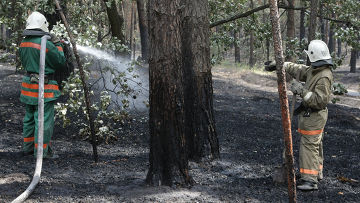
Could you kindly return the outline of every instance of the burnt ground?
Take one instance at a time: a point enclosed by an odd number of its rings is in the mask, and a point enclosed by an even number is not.
[[[134,120],[126,126],[124,133],[120,135],[118,141],[109,145],[100,145],[99,150],[100,162],[95,164],[92,159],[92,150],[90,144],[75,137],[74,128],[62,129],[60,123],[56,125],[52,141],[55,151],[61,157],[56,160],[44,160],[41,182],[26,202],[287,202],[287,186],[273,183],[271,175],[275,166],[280,165],[283,146],[280,114],[275,75],[236,69],[227,69],[216,67],[213,72],[214,78],[214,105],[217,124],[216,125],[221,148],[221,159],[212,162],[198,163],[190,163],[191,173],[197,184],[190,188],[174,187],[157,187],[147,186],[144,182],[148,166],[148,139],[149,135],[146,122],[147,112],[139,112],[133,116]],[[346,96],[337,104],[329,104],[329,119],[325,130],[324,147],[325,160],[324,167],[324,180],[320,182],[319,191],[309,192],[298,191],[298,202],[360,202],[360,196],[360,174],[360,122],[359,97]],[[22,120],[24,113],[24,105],[19,102],[19,94],[21,75],[14,73],[14,67],[0,63],[0,202],[9,202],[25,190],[31,180],[34,171],[35,161],[32,157],[17,157],[15,153],[21,151],[22,143]],[[299,144],[299,135],[293,133],[295,160],[297,160]],[[346,81],[347,74],[342,74],[339,79]],[[296,120],[293,125],[294,130],[296,125]],[[355,181],[345,181],[353,178]],[[354,83],[358,84],[359,80],[355,80]],[[357,85],[349,84],[352,88]]]

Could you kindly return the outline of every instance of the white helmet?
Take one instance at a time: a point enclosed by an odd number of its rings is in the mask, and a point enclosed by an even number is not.
[[[308,56],[311,63],[321,60],[326,60],[331,59],[331,56],[328,48],[326,43],[320,40],[312,40],[309,45],[308,48],[308,50],[304,50]]]
[[[40,13],[35,11],[27,18],[26,23],[26,29],[40,29],[45,32],[49,32],[48,27],[48,23],[44,15]]]

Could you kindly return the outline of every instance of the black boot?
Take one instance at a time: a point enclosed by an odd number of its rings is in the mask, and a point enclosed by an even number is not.
[[[300,190],[307,191],[318,190],[318,188],[317,183],[312,182],[308,181],[304,181],[296,187]]]

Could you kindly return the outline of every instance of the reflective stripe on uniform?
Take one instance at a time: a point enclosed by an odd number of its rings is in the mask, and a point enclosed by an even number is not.
[[[36,43],[30,42],[22,42],[20,45],[20,47],[25,47],[34,48],[40,50],[41,49],[41,45]],[[46,49],[46,52],[48,52],[48,49]]]
[[[24,138],[24,142],[33,142],[34,141],[34,137],[27,137],[29,138]]]
[[[323,129],[319,130],[313,130],[309,131],[300,129],[298,129],[298,132],[304,135],[318,135],[322,133],[323,131]]]
[[[318,175],[319,171],[318,173],[318,170],[313,170],[300,168],[300,173],[314,175]]]
[[[38,92],[33,92],[22,90],[21,91],[21,95],[32,97],[33,97],[37,98],[38,96]],[[44,98],[54,98],[54,93],[50,92],[52,93],[44,93]]]
[[[63,52],[63,48],[60,46],[56,46],[58,50],[58,51]]]
[[[43,149],[45,149],[46,148],[48,144],[43,144]],[[39,147],[38,146],[37,142],[36,144],[35,142],[35,148]]]
[[[30,89],[37,89],[35,90],[39,89],[39,85],[37,84],[30,84],[24,82],[22,83],[22,87],[24,87]],[[49,90],[59,90],[59,89],[58,85],[45,84],[44,87],[44,89]]]

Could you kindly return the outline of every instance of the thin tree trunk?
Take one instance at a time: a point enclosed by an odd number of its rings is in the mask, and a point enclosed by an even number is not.
[[[329,39],[329,24],[330,24],[328,20],[324,20],[324,27],[325,25],[324,30],[324,40],[322,40],[326,43],[328,43]]]
[[[328,46],[330,54],[333,54],[331,53],[336,52],[335,48],[336,45],[334,37],[334,28],[330,23],[329,34],[329,39]],[[332,17],[335,18],[335,13],[332,13]]]
[[[278,85],[278,89],[280,100],[281,113],[282,121],[284,136],[284,140],[286,148],[285,153],[285,157],[287,171],[288,183],[288,188],[289,202],[292,203],[296,202],[296,183],[294,165],[293,148],[292,143],[290,114],[289,109],[287,96],[286,91],[285,70],[283,66],[284,62],[284,58],[282,48],[282,44],[280,23],[278,9],[276,0],[269,0],[270,5],[270,14],[272,25],[272,29],[274,46],[275,58],[277,66]]]
[[[137,11],[136,13],[136,7],[135,9],[136,5],[134,1],[133,3],[133,13],[132,11],[133,17],[133,25],[132,30],[133,36],[132,51],[132,56],[133,60],[136,60],[136,34],[135,36],[137,24],[136,21],[137,23],[136,15]]]
[[[185,96],[186,130],[188,145],[189,158],[199,162],[204,157],[219,158],[219,145],[215,125],[215,121],[213,107],[213,96],[212,77],[210,61],[210,50],[208,8],[208,0],[183,0],[182,25],[182,48],[185,91],[184,96]]]
[[[134,30],[133,31],[134,23],[134,2],[132,2],[131,6],[131,10],[130,25],[130,48],[131,52],[130,57],[132,57],[133,49],[133,42],[134,44],[133,40]]]
[[[117,5],[115,0],[102,0],[104,1],[107,12],[108,18],[109,21],[112,34],[112,36],[117,38],[123,44],[125,44],[125,39],[123,31],[124,21],[124,19],[122,15],[118,11]],[[111,2],[111,6],[109,7],[105,4],[109,2]]]
[[[141,42],[141,46],[142,60],[146,62],[148,61],[149,48],[149,44],[148,29],[146,13],[145,8],[145,0],[137,0],[138,15],[139,21],[139,25]]]
[[[351,73],[355,73],[356,72],[356,68],[357,54],[357,50],[353,48],[352,48],[351,52],[350,65],[350,71]]]
[[[294,39],[295,37],[295,11],[292,9],[288,9],[287,12],[287,42],[286,46],[287,50],[294,50],[294,48],[290,41]],[[287,61],[294,61],[294,56],[288,55],[287,55],[285,59]],[[294,8],[294,0],[288,0],[288,4],[290,8]]]
[[[308,40],[309,43],[313,40],[315,39],[316,30],[317,26],[317,18],[318,12],[319,0],[311,0],[310,7],[309,27],[309,31]],[[308,65],[310,65],[310,61],[308,59],[307,64]]]
[[[148,6],[149,28],[150,51],[149,66],[150,90],[150,117],[149,121],[150,133],[150,150],[149,159],[150,165],[146,180],[150,184],[172,186],[175,180],[186,183],[190,183],[192,179],[189,175],[188,168],[187,143],[185,135],[185,116],[184,107],[182,58],[181,25],[181,0],[149,0]]]
[[[305,37],[305,31],[306,33],[305,29],[306,31],[305,26],[305,9],[302,9],[300,12],[300,33],[299,38],[301,42]]]
[[[317,26],[317,16],[318,12],[319,0],[311,0],[310,11],[309,29],[308,42],[309,42],[315,39],[316,30]]]
[[[332,26],[330,26],[329,33],[329,39],[328,46],[330,54],[334,52],[335,52],[335,43],[334,34]]]
[[[341,39],[337,39],[337,57],[340,57],[342,53],[342,44]]]
[[[326,34],[325,27],[325,20],[321,17],[319,19],[320,26],[321,36],[322,41],[326,42],[325,37],[325,32]],[[320,2],[319,12],[320,16],[324,16],[323,15],[323,12],[324,6],[323,2]]]
[[[250,35],[249,44],[250,48],[249,52],[250,50],[249,57],[249,66],[252,67],[255,65],[254,50],[254,42],[255,44],[254,39],[255,41],[253,30],[250,30]],[[250,0],[250,6],[252,10],[254,8],[254,4],[253,0]],[[254,17],[252,14],[252,18],[254,22]]]
[[[241,33],[241,29],[239,28],[238,30],[234,30],[234,51],[235,59],[235,63],[240,63],[240,45],[239,45]]]

